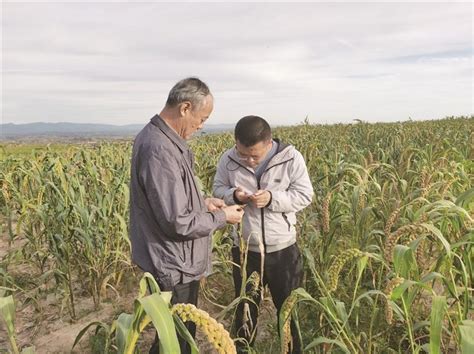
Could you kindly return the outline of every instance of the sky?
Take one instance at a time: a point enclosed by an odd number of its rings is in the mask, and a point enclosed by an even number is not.
[[[273,125],[294,125],[307,119],[312,123],[349,123],[356,119],[370,122],[436,119],[448,116],[473,115],[473,2],[303,2],[299,3],[209,2],[162,3],[158,2],[38,2],[2,1],[2,123],[59,122],[122,124],[144,124],[155,114],[160,112],[172,86],[183,77],[197,76],[208,84],[215,98],[214,111],[209,120],[211,124],[233,123],[245,115],[260,115]]]

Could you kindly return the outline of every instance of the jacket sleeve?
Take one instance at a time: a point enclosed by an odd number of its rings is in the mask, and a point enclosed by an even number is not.
[[[200,210],[190,210],[188,204],[190,196],[186,194],[183,180],[181,176],[181,168],[175,156],[169,151],[163,149],[158,152],[153,150],[145,154],[140,167],[139,177],[147,199],[156,221],[167,235],[171,238],[176,239],[181,241],[195,239],[208,236],[216,229],[225,226],[226,222],[225,217],[225,213],[221,210],[214,212],[207,212]]]
[[[299,211],[311,204],[314,192],[304,159],[300,152],[295,151],[295,157],[289,170],[290,176],[290,185],[286,191],[271,191],[272,195],[272,199],[270,204],[267,208],[272,211],[277,212],[282,212],[286,213]]]
[[[236,187],[230,184],[229,172],[226,167],[228,159],[226,152],[221,157],[218,163],[216,173],[213,184],[213,196],[217,198],[223,199],[226,205],[232,205],[236,204],[233,197]]]

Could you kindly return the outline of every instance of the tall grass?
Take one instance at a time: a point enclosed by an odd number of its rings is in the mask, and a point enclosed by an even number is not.
[[[298,126],[274,129],[274,136],[294,145],[305,157],[315,192],[314,202],[298,216],[298,241],[305,258],[304,290],[299,289],[280,324],[285,327],[289,312],[298,319],[302,338],[307,350],[313,352],[335,351],[375,353],[388,352],[450,352],[472,349],[474,232],[473,228],[474,206],[474,117],[461,117],[436,121],[372,124],[362,122],[346,125],[311,125],[306,122]],[[130,144],[124,142],[39,150],[31,154],[10,152],[0,159],[0,207],[4,232],[11,243],[22,241],[22,247],[10,250],[2,259],[0,277],[2,288],[20,299],[40,300],[44,292],[33,290],[45,286],[60,298],[72,317],[79,317],[74,305],[78,296],[90,295],[96,306],[120,288],[124,273],[130,268],[130,245],[128,239],[128,196]],[[190,142],[196,154],[196,172],[202,183],[204,193],[210,194],[217,161],[223,151],[233,145],[232,133],[202,136]],[[231,271],[229,229],[215,233],[213,242],[215,275],[211,276],[206,286],[214,286],[213,277],[230,278]],[[205,293],[222,308],[222,317],[233,315],[228,307],[240,301],[222,303],[209,288]],[[29,282],[21,281],[13,268],[18,263],[29,265]],[[357,250],[357,254],[347,254],[347,250]]]

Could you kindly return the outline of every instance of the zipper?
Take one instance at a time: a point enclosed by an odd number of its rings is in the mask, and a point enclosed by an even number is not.
[[[264,252],[266,255],[267,251],[267,247],[265,239],[264,215],[264,208],[260,208],[261,220],[261,226],[262,240],[264,248]],[[259,179],[256,177],[254,172],[250,170],[246,166],[235,160],[231,157],[229,155],[229,159],[234,162],[241,167],[251,174],[256,178],[258,191],[261,188],[260,183],[261,175]],[[265,170],[262,174],[266,172]]]
[[[264,245],[264,249],[265,255],[267,252],[267,246],[265,240],[265,233],[264,218],[265,220],[264,212],[264,208],[261,208],[261,224],[262,240]],[[266,168],[257,180],[257,185],[259,190],[261,189],[260,182],[261,177],[269,170],[275,167],[293,160],[293,158],[290,159],[286,160],[285,160]],[[289,229],[291,228],[290,224],[283,212],[283,214],[286,222],[288,223]]]
[[[267,254],[267,247],[265,239],[265,233],[264,218],[265,220],[264,213],[264,208],[261,208],[261,226],[262,240],[264,248],[264,254]],[[259,191],[260,189],[260,181],[261,177],[265,171],[264,171],[257,180],[257,185]]]
[[[264,221],[265,219],[264,208],[261,208],[261,226],[262,240],[264,248],[264,252],[266,255],[267,251],[267,245],[265,239],[265,230]],[[262,173],[259,178],[256,178],[257,182],[257,187],[259,191],[261,188],[260,181],[263,174],[272,168],[290,161],[294,159],[292,157],[291,159],[285,160],[266,168]],[[254,172],[253,172],[246,167],[246,166],[235,160],[231,157],[229,155],[229,159],[236,163],[255,176]],[[287,223],[289,224],[288,220]]]

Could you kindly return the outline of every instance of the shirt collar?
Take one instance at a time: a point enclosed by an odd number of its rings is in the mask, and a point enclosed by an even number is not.
[[[180,152],[188,151],[189,147],[185,139],[178,135],[176,131],[171,128],[157,113],[155,116],[151,118],[151,123],[160,129],[172,142],[176,144],[179,149],[182,151]]]

